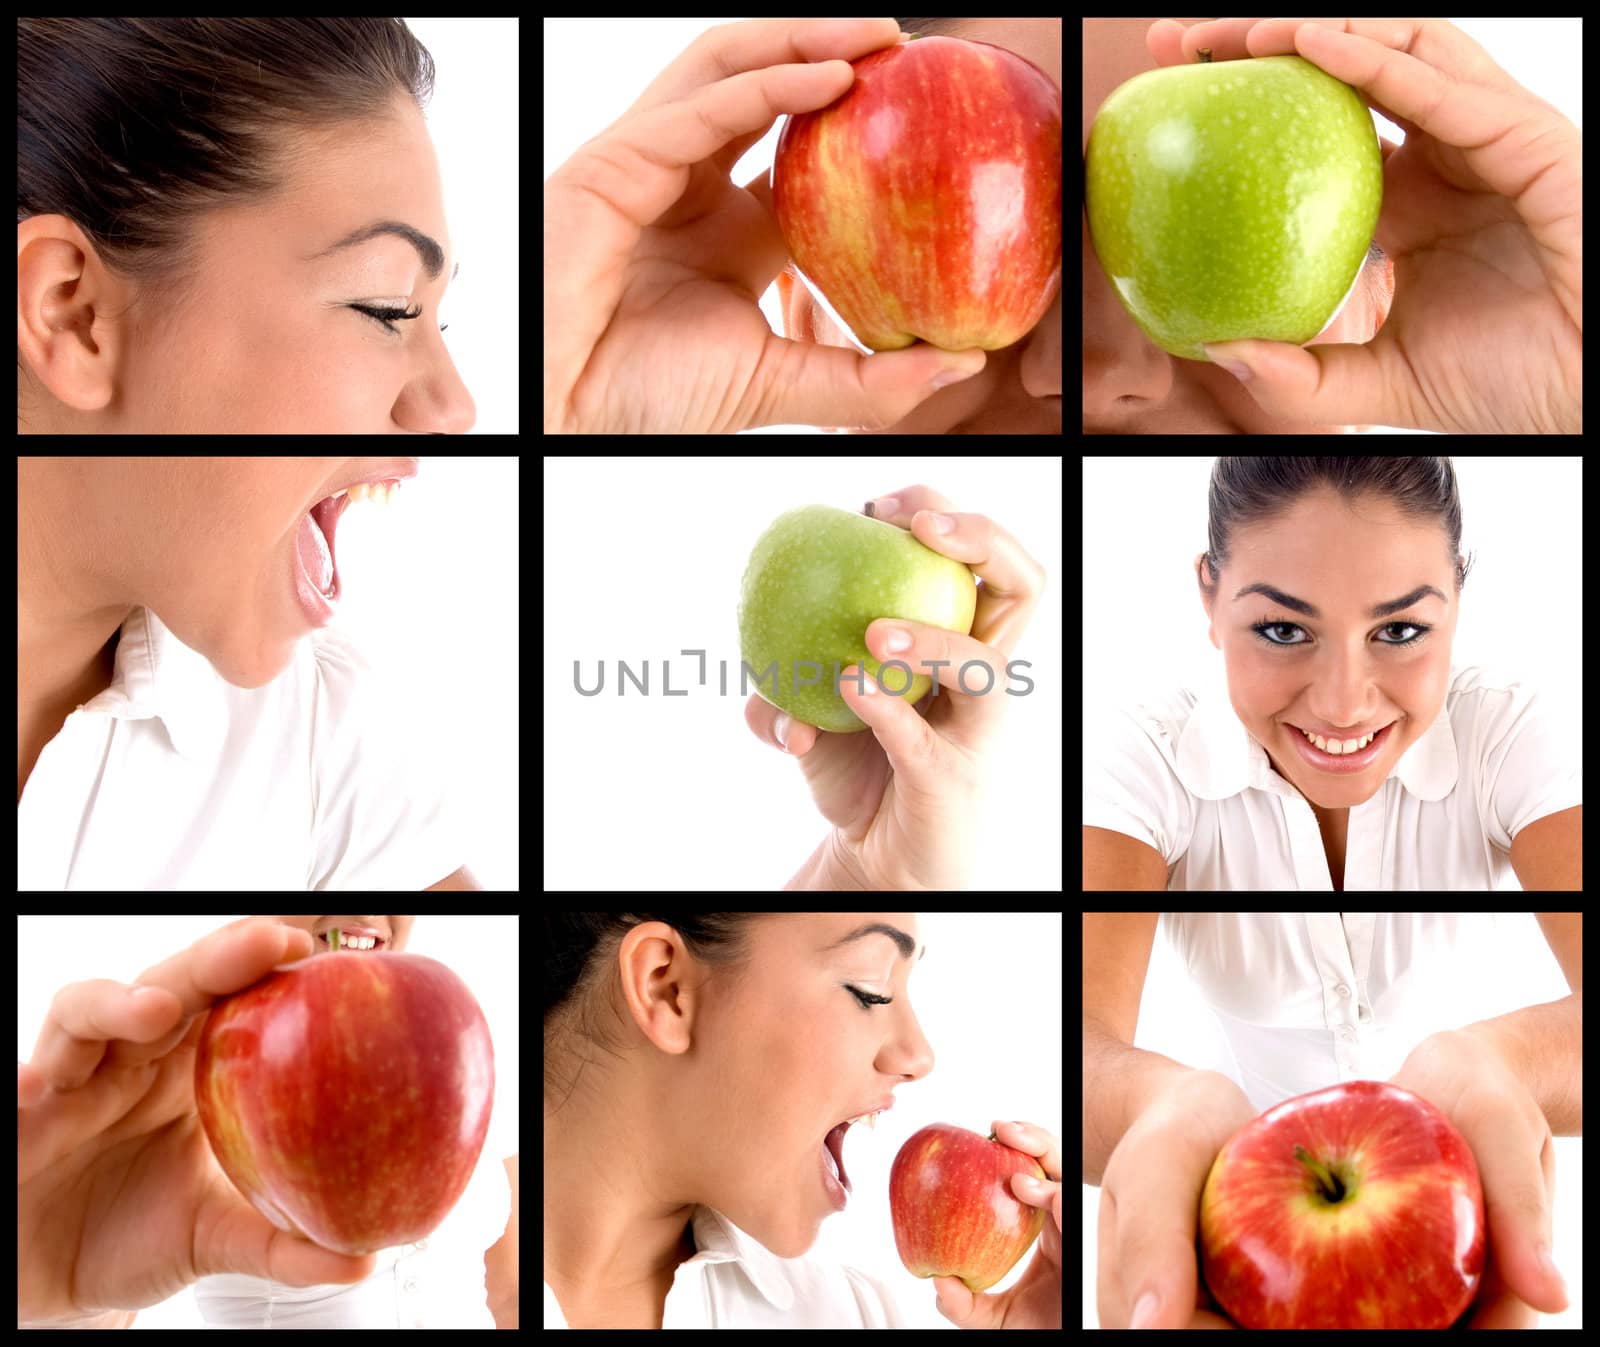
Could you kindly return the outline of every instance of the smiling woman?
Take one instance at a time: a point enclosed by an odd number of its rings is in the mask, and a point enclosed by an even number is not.
[[[432,59],[401,19],[35,19],[18,22],[18,155],[19,433],[446,433],[470,428],[475,408],[434,325],[398,326],[436,312],[446,286],[443,205],[438,162],[421,113],[435,81]]]
[[[1581,837],[1549,821],[1581,805],[1581,766],[1570,713],[1513,674],[1453,664],[1452,651],[1469,564],[1460,549],[1463,510],[1456,474],[1447,457],[1303,457],[1218,458],[1210,484],[1209,548],[1196,559],[1196,580],[1212,643],[1223,656],[1224,689],[1182,690],[1110,718],[1100,739],[1085,750],[1084,884],[1182,889],[1495,889],[1522,884],[1562,887],[1581,876]],[[1547,831],[1571,852],[1568,866],[1552,866],[1536,840]]]

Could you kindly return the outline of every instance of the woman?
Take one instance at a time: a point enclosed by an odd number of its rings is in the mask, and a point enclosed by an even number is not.
[[[414,458],[22,458],[18,462],[18,888],[172,889],[473,888],[442,802],[438,777],[413,761],[413,736],[396,731],[417,713],[388,705],[364,660],[330,624],[342,591],[335,539],[344,510],[381,508],[419,468]]]
[[[545,1327],[906,1327],[891,1292],[858,1270],[822,1268],[803,1258],[823,1221],[847,1200],[829,1138],[840,1124],[894,1106],[896,1089],[929,1073],[934,1055],[908,1003],[907,984],[920,947],[915,914],[557,913],[545,917]],[[963,1327],[1061,1327],[1059,1142],[1041,1129],[998,1124],[1001,1141],[1041,1158],[1050,1182],[1011,1185],[1016,1201],[1052,1212],[1024,1275],[1005,1293],[973,1296],[955,1277],[934,1278],[941,1312]]]
[[[1113,718],[1104,739],[1088,751],[1084,798],[1085,888],[1262,889],[1494,889],[1516,875],[1525,889],[1581,887],[1581,768],[1569,722],[1522,682],[1451,662],[1468,564],[1459,552],[1463,508],[1448,458],[1226,457],[1217,460],[1210,489],[1210,548],[1196,560],[1196,578],[1212,641],[1224,657],[1227,698],[1177,691],[1163,703]]]

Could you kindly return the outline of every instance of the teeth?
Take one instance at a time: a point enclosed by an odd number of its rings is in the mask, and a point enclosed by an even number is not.
[[[375,938],[368,936],[356,936],[340,933],[340,949],[369,950],[374,949],[377,943]],[[330,943],[329,936],[325,934],[323,938],[325,942]]]
[[[848,1124],[853,1125],[858,1122],[865,1121],[869,1129],[875,1129],[876,1120],[882,1110],[852,1118],[847,1120]]]
[[[1301,728],[1301,732],[1319,750],[1334,756],[1351,754],[1370,744],[1378,732],[1374,732],[1359,739],[1329,740]]]
[[[365,501],[386,506],[392,505],[400,489],[400,483],[397,479],[385,482],[367,483],[360,483],[334,494],[333,500],[348,494],[353,503]]]

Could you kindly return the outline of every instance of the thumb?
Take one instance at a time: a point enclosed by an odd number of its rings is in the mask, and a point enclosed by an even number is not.
[[[932,1278],[936,1293],[936,1307],[942,1315],[958,1326],[972,1328],[1000,1327],[994,1320],[994,1305],[1000,1298],[975,1295],[959,1278],[950,1276]]]
[[[940,388],[978,374],[986,364],[986,353],[980,349],[957,353],[920,343],[898,351],[884,351],[864,356],[851,349],[800,342],[789,342],[789,354],[797,359],[778,362],[775,377],[786,382],[767,403],[771,410],[762,423],[787,423],[832,427],[885,428],[899,421]]]
[[[211,1193],[195,1216],[194,1269],[199,1276],[227,1273],[251,1275],[297,1287],[358,1283],[372,1274],[378,1264],[375,1255],[349,1256],[326,1250],[298,1234],[275,1227],[236,1194]]]
[[[1338,344],[1303,347],[1260,339],[1207,344],[1203,348],[1211,361],[1235,377],[1266,413],[1277,418],[1340,425],[1365,424],[1400,424],[1386,404],[1377,359],[1368,345]]]

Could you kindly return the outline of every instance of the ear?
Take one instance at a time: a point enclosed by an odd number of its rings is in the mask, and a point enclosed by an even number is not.
[[[132,299],[130,288],[106,269],[88,238],[76,224],[62,215],[37,215],[17,224],[18,350],[34,377],[63,405],[79,412],[103,411],[111,402],[115,387],[114,372],[123,353],[122,329],[109,316],[123,312]]]

